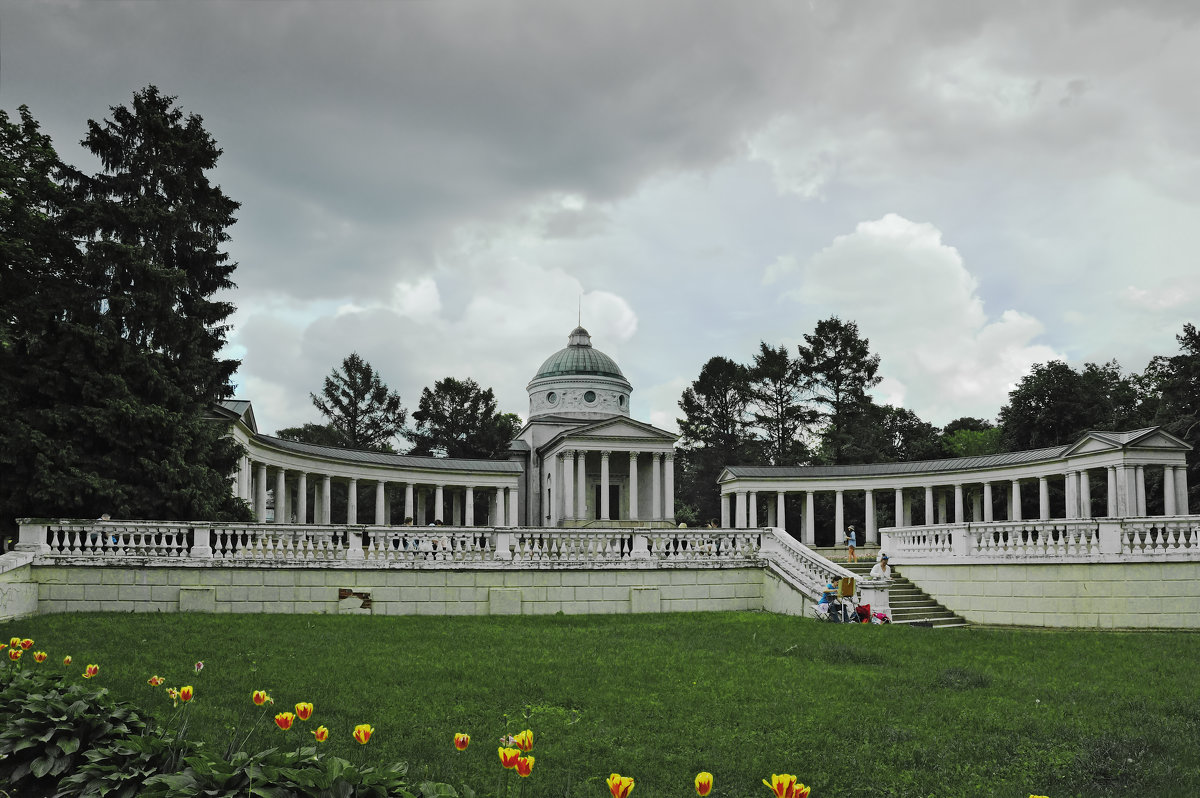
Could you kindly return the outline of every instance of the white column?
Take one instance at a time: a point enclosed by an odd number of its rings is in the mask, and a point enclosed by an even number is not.
[[[1174,467],[1170,466],[1164,466],[1163,475],[1164,515],[1168,516],[1172,516],[1176,515],[1175,501]]]
[[[256,463],[255,468],[255,520],[259,523],[265,523],[266,519],[267,468],[265,463]]]
[[[1138,465],[1135,472],[1136,476],[1136,484],[1137,512],[1138,516],[1143,517],[1147,515],[1146,495],[1145,484],[1144,466]]]
[[[299,471],[297,475],[297,496],[296,500],[297,514],[297,523],[302,524],[307,524],[307,474],[303,471]]]
[[[1080,513],[1081,518],[1092,518],[1092,505],[1089,471],[1085,469],[1079,472],[1079,479],[1080,497],[1079,501]]]
[[[463,526],[462,515],[462,493],[456,489],[451,493],[451,525],[456,526]]]
[[[835,518],[834,522],[835,530],[834,540],[836,545],[843,545],[845,541],[844,500],[843,490],[835,490]]]
[[[721,513],[720,524],[721,528],[730,528],[730,501],[731,497],[729,493],[722,493],[720,497],[721,501]]]
[[[428,500],[428,493],[419,487],[415,489],[416,507],[416,514],[414,520],[415,525],[420,526],[425,526],[429,521],[427,510]]]
[[[673,471],[674,463],[674,454],[672,450],[664,455],[664,517],[673,523],[675,519],[674,512],[674,475]]]
[[[740,490],[735,493],[736,499],[736,503],[733,528],[741,529],[746,528],[747,512],[746,492]]]
[[[572,519],[576,517],[575,509],[574,488],[575,479],[574,470],[575,451],[567,451],[562,454],[563,462],[563,478],[561,491],[563,498],[563,519]]]
[[[628,516],[629,520],[639,520],[638,503],[639,499],[638,494],[638,459],[639,453],[632,450],[629,454],[629,512]]]
[[[776,495],[776,525],[782,529],[786,529],[786,493],[780,490]]]
[[[285,468],[277,468],[276,471],[274,523],[286,523],[288,520],[287,509],[287,495],[286,472]]]
[[[864,512],[865,536],[861,542],[864,544],[871,544],[877,542],[878,538],[876,520],[875,503],[873,490],[867,489],[864,493]]]
[[[1137,515],[1137,508],[1135,472],[1132,466],[1120,465],[1118,469],[1118,500],[1121,517],[1131,517]]]
[[[1048,485],[1048,479],[1044,476],[1038,477],[1039,495],[1039,520],[1048,520],[1050,516]]]
[[[412,519],[415,524],[414,491],[413,483],[410,481],[405,483],[404,504],[404,517]]]
[[[990,482],[983,482],[983,519],[986,523],[994,521],[992,487]]]
[[[813,491],[805,491],[804,526],[804,536],[803,543],[809,546],[815,545],[815,518],[814,495]]]
[[[947,498],[944,490],[940,490],[937,495],[937,524],[944,524],[948,522],[947,505]]]
[[[1019,480],[1011,480],[1011,492],[1010,497],[1011,501],[1010,510],[1010,516],[1009,520],[1016,521],[1022,520],[1021,515],[1021,505],[1020,484]]]
[[[519,521],[518,490],[515,486],[508,489],[508,499],[507,503],[508,517],[509,521],[508,526],[513,527],[519,526]]]
[[[1107,472],[1107,513],[1108,517],[1118,517],[1119,513],[1119,501],[1118,503],[1119,492],[1117,474],[1117,470],[1115,466],[1108,466],[1106,470]]]
[[[766,522],[767,527],[776,527],[776,513],[777,507],[775,503],[769,501],[765,501],[766,513],[767,517]]]
[[[759,523],[757,499],[757,491],[748,491],[748,512],[746,524],[746,528],[755,528],[759,527]]]
[[[661,482],[660,478],[661,470],[661,452],[653,452],[651,455],[651,471],[652,483],[651,487],[652,497],[652,501],[651,520],[657,520],[661,519],[662,503]],[[738,517],[744,522],[744,507]]]
[[[1079,471],[1068,471],[1065,476],[1065,507],[1064,518],[1071,519],[1079,518]]]
[[[904,526],[904,491],[901,487],[894,490],[894,526],[899,527]]]
[[[331,512],[331,477],[328,475],[322,475],[322,504],[321,511],[322,523],[327,525],[332,523]]]
[[[902,526],[908,527],[913,525],[912,516],[912,497],[906,493],[902,493],[902,515],[903,521]]]
[[[498,486],[495,490],[495,510],[492,525],[496,527],[503,527],[507,526],[506,520],[505,495],[505,489]]]
[[[357,524],[357,478],[351,478],[348,483],[347,520],[347,524]]]
[[[932,486],[925,486],[925,525],[933,525],[935,521],[934,516],[934,494]]]
[[[436,483],[434,497],[434,520],[444,522],[444,486]]]
[[[965,522],[963,484],[954,484],[954,522],[960,524]]]
[[[578,451],[578,460],[576,474],[576,494],[578,506],[576,517],[580,519],[587,519],[586,482],[585,476],[586,468],[586,451]]]
[[[972,504],[972,522],[980,522],[982,519],[982,506],[983,506],[981,493],[976,492],[972,492],[971,498]]]
[[[385,484],[383,480],[377,480],[375,494],[375,525],[385,525],[385,517],[386,499]]]
[[[464,526],[471,527],[475,525],[474,512],[474,495],[472,486],[465,487],[465,497],[464,501],[465,507],[465,513]]]
[[[1188,475],[1186,466],[1178,466],[1175,470],[1176,494],[1176,510],[1178,515],[1190,515],[1190,506],[1188,490]]]
[[[601,465],[600,482],[601,502],[599,518],[603,520],[610,520],[609,476],[609,465],[610,451],[601,451]]]
[[[318,478],[314,483],[313,494],[314,492],[313,517],[313,523],[318,525],[325,523],[322,517],[322,513],[324,505],[322,496],[323,484]]]

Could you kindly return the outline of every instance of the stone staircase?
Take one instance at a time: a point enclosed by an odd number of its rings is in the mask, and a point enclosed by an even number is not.
[[[936,627],[959,627],[967,625],[967,621],[941,605],[900,574],[895,571],[889,593],[889,601],[893,623],[930,625]],[[874,563],[873,559],[869,560],[864,557],[860,562],[854,563],[839,562],[861,578],[867,578]]]

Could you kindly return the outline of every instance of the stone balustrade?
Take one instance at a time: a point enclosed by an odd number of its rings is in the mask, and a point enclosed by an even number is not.
[[[1200,560],[1200,516],[1146,517],[967,523],[882,529],[882,548],[896,565],[917,562],[992,562],[999,561],[1114,562],[1150,560]]]

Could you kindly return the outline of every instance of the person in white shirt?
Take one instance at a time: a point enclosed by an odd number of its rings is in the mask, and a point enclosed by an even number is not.
[[[875,579],[886,579],[890,580],[892,577],[892,572],[888,563],[888,556],[885,554],[881,554],[878,562],[873,567],[870,572],[870,578]]]

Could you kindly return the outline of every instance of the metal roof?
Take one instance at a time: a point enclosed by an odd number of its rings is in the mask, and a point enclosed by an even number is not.
[[[1072,445],[980,456],[920,461],[848,465],[810,466],[727,466],[726,470],[734,477],[756,477],[806,478],[889,475],[955,471],[1023,464],[1060,458]]]
[[[564,348],[550,356],[538,370],[533,379],[569,375],[590,375],[613,376],[624,379],[624,375],[611,357],[590,346],[573,345]]]
[[[520,463],[502,460],[423,457],[344,448],[297,442],[260,434],[254,436],[255,440],[281,450],[341,461],[423,470],[482,472],[518,474],[523,470]]]

